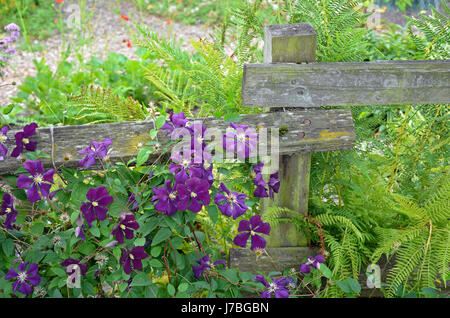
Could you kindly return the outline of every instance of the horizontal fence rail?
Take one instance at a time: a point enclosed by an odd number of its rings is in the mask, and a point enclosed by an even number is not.
[[[356,63],[321,63],[299,64],[292,63],[264,64],[250,64],[244,65],[244,71],[242,89],[243,106],[300,107],[382,105],[431,104],[450,103],[450,60],[431,60],[429,61],[383,61]]]
[[[294,112],[274,113],[243,115],[239,124],[248,125],[257,132],[261,128],[267,128],[268,135],[272,129],[279,129],[279,154],[289,154],[302,151],[329,151],[349,149],[353,147],[355,140],[351,111],[347,109],[338,109],[336,110],[303,110]],[[43,158],[44,167],[52,168],[54,164],[58,168],[62,166],[70,168],[83,169],[77,164],[86,154],[79,154],[78,151],[86,148],[92,140],[102,142],[106,137],[112,140],[111,151],[109,155],[111,162],[116,162],[120,161],[125,163],[137,155],[141,145],[151,141],[149,131],[155,127],[153,121],[142,121],[89,125],[68,126],[49,128],[38,128],[35,136],[29,138],[38,142],[38,150],[52,156],[54,160]],[[8,157],[5,161],[0,161],[0,174],[14,174],[18,168],[23,166],[22,162],[16,158]],[[214,117],[199,119],[208,128],[219,128],[224,134],[229,124]],[[157,137],[158,142],[163,145],[169,141],[165,131],[159,131]],[[14,134],[18,131],[8,131],[10,142],[6,145],[10,153],[14,145]],[[147,163],[151,163],[161,155],[161,150],[154,152]],[[90,167],[89,170],[97,170],[102,169],[100,163]],[[268,136],[266,146],[270,149],[272,137]]]

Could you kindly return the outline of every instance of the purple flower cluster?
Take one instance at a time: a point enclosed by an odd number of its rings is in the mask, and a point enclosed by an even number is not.
[[[254,173],[255,171],[254,183],[256,187],[254,194],[255,197],[269,197],[274,198],[274,193],[278,193],[280,185],[280,181],[278,177],[278,171],[271,174],[269,180],[267,184],[263,179],[262,174],[262,169],[265,163],[261,162],[253,167]]]
[[[101,185],[100,187],[94,188],[89,189],[86,196],[89,202],[83,202],[81,205],[81,210],[89,226],[92,226],[92,222],[98,219],[100,221],[105,220],[107,212],[108,211],[107,206],[111,204],[114,200],[112,196],[110,196],[106,187]]]
[[[9,139],[7,135],[8,129],[8,127],[6,126],[0,129],[0,161],[3,160],[5,160],[7,155],[8,150],[5,144],[7,143],[5,142],[9,142]]]
[[[213,263],[211,262],[209,254],[206,254],[204,257],[196,261],[199,265],[197,266],[192,266],[193,271],[194,273],[194,277],[198,279],[199,278],[201,277],[203,273],[208,272],[213,268],[219,264],[223,264],[226,269],[226,264],[224,260],[220,259]]]
[[[9,56],[15,53],[15,49],[10,46],[13,43],[17,41],[20,35],[20,27],[13,23],[12,23],[5,26],[4,30],[10,33],[9,36],[3,37],[5,38],[0,39],[0,69],[3,63],[8,63],[9,59]],[[3,74],[3,71],[0,70],[0,78]]]

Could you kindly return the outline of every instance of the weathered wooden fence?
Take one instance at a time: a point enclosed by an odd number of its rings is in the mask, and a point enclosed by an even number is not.
[[[263,200],[263,211],[271,204],[292,209],[302,214],[307,214],[309,191],[309,178],[312,152],[345,150],[353,147],[355,139],[351,109],[320,109],[319,106],[385,105],[450,103],[450,61],[389,61],[358,63],[315,63],[317,42],[315,30],[308,22],[299,24],[270,26],[265,29],[265,41],[264,64],[245,65],[242,87],[242,99],[245,106],[281,107],[283,111],[244,116],[239,123],[259,127],[283,129],[284,133],[279,139],[281,188],[274,200]],[[44,167],[69,167],[79,169],[78,162],[84,156],[77,152],[86,147],[91,140],[102,141],[108,136],[113,143],[109,157],[112,162],[126,162],[137,155],[140,145],[150,141],[149,131],[155,126],[152,121],[41,128],[37,129],[37,134],[33,137],[38,143],[40,151],[51,154],[52,159],[43,159]],[[305,246],[305,238],[289,223],[285,223],[273,229],[268,242],[267,255],[263,255],[256,263],[256,254],[248,249],[230,249],[230,266],[253,272],[259,270],[268,271],[299,266],[301,259],[312,254],[311,250]],[[0,174],[14,174],[23,163],[13,157],[0,162]],[[205,126],[224,129],[229,125],[222,121],[211,117],[201,119]],[[164,132],[158,132],[159,143],[168,142]],[[157,151],[149,158],[148,165],[162,154]],[[7,147],[11,149],[15,131],[9,131],[11,142]],[[88,169],[102,169],[100,165]]]

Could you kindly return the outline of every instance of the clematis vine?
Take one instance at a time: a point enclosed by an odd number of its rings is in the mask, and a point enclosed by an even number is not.
[[[124,236],[128,239],[132,239],[134,238],[134,234],[133,230],[135,230],[139,229],[139,225],[134,215],[132,214],[127,214],[121,216],[119,224],[116,225],[112,231],[112,234],[119,243],[122,244],[124,243]]]
[[[238,228],[238,232],[242,232],[235,237],[233,241],[235,245],[245,248],[247,244],[249,237],[251,241],[251,250],[264,249],[266,245],[266,240],[261,236],[255,233],[259,233],[269,235],[271,227],[269,223],[264,223],[261,219],[261,215],[255,215],[249,220],[244,220],[240,221]]]
[[[11,156],[16,158],[21,154],[23,153],[24,148],[29,151],[34,151],[36,150],[37,142],[35,141],[31,141],[29,138],[35,135],[37,127],[38,127],[36,123],[32,123],[30,124],[25,126],[22,131],[15,134],[15,138],[16,146],[13,150],[11,154]]]
[[[312,266],[317,269],[321,268],[320,267],[320,263],[321,263],[325,262],[325,258],[320,254],[319,254],[315,257],[308,257],[307,261],[302,263],[300,267],[300,272],[307,274],[310,273],[311,269],[311,265]]]
[[[9,127],[5,126],[1,128],[0,133],[0,160],[5,160],[7,155],[8,150],[5,145],[9,140],[8,135],[7,137],[8,128]]]
[[[222,259],[217,260],[213,263],[211,262],[209,254],[206,254],[204,257],[195,261],[199,264],[198,266],[194,266],[193,264],[192,268],[194,273],[194,277],[198,279],[199,278],[201,277],[203,273],[208,272],[213,268],[219,264],[223,264],[226,269],[226,264],[224,260]]]
[[[18,266],[17,271],[12,268],[9,270],[5,277],[5,280],[10,280],[8,279],[16,278],[16,280],[13,284],[13,291],[16,292],[17,290],[26,296],[32,293],[32,286],[37,286],[40,282],[41,278],[38,274],[38,264],[32,263],[28,266],[29,262],[25,262]]]
[[[260,297],[263,298],[271,298],[273,294],[276,298],[288,298],[290,294],[290,290],[287,288],[290,282],[290,280],[284,277],[283,277],[279,279],[272,279],[272,283],[268,283],[264,277],[263,275],[257,275],[253,278],[257,281],[263,284],[266,288],[266,290],[262,293]]]
[[[90,167],[96,163],[96,158],[101,159],[105,159],[108,154],[108,148],[112,143],[111,138],[105,138],[103,142],[91,141],[91,144],[86,148],[82,150],[78,151],[78,153],[85,154],[87,155],[79,161],[79,166],[86,168]]]
[[[31,178],[23,174],[21,174],[17,180],[17,185],[19,189],[27,189],[26,193],[29,201],[31,203],[41,200],[41,195],[45,198],[49,197],[49,192],[51,188],[51,184],[54,184],[53,178],[55,173],[55,169],[51,169],[45,172],[41,161],[26,161],[24,164],[24,168],[31,174]]]
[[[0,210],[1,215],[6,215],[6,218],[4,222],[4,227],[8,229],[12,230],[13,228],[12,224],[16,221],[16,217],[18,213],[14,208],[14,202],[13,198],[10,194],[6,193],[5,193],[2,198],[2,204]]]
[[[134,247],[129,250],[124,249],[122,255],[120,259],[120,263],[123,263],[124,272],[127,274],[131,273],[132,269],[136,270],[140,270],[143,268],[142,264],[142,260],[150,256],[144,251],[144,247],[142,246],[137,246],[139,247]]]
[[[231,192],[222,182],[219,188],[219,193],[215,194],[214,201],[223,215],[233,217],[234,220],[246,212],[248,208],[245,204],[245,200],[246,196],[244,193]],[[221,193],[225,192],[225,194]]]
[[[209,190],[210,186],[207,180],[203,180],[194,176],[186,181],[185,186],[181,186],[177,187],[179,195],[179,204],[178,206],[181,211],[185,211],[187,209],[195,213],[199,212],[204,204],[207,207],[210,203],[210,197]]]
[[[107,207],[109,205],[114,201],[113,197],[109,195],[107,188],[104,185],[99,187],[89,189],[86,196],[89,202],[83,202],[81,206],[81,210],[89,226],[92,226],[92,222],[97,219],[101,221],[106,219],[106,215],[108,210]]]

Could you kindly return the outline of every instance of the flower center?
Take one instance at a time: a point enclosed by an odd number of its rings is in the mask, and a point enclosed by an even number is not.
[[[269,289],[268,287],[269,292],[275,292],[277,289],[277,287],[274,283],[270,283]]]
[[[36,184],[41,184],[43,182],[43,178],[42,175],[38,174],[39,175],[36,175],[33,179]]]
[[[176,191],[173,191],[175,192],[171,192],[169,195],[169,197],[171,200],[175,200],[176,198],[176,194],[177,196]]]
[[[5,135],[1,134],[0,135],[0,143],[2,143],[2,144],[6,141],[7,137]]]
[[[127,229],[126,228],[126,226],[122,224],[121,223],[120,228],[123,230]]]
[[[237,140],[240,142],[245,142],[246,140],[246,138],[245,133],[242,133],[237,135]]]
[[[92,204],[95,208],[96,207],[99,205],[98,202],[94,202],[96,201],[92,202]]]
[[[252,236],[256,235],[256,234],[252,229],[250,232],[251,237]]]
[[[21,283],[25,282],[25,281],[27,277],[27,273],[25,272],[21,272],[20,274],[19,272],[18,279]]]
[[[191,192],[191,196],[192,198],[196,198],[197,196],[198,195],[194,192]]]
[[[129,256],[131,260],[134,260],[134,258],[133,254],[130,253]]]
[[[182,164],[183,167],[186,168],[189,166],[189,161],[185,160],[184,160]]]
[[[28,144],[30,142],[28,138],[23,138],[22,140],[24,144]]]
[[[228,196],[228,202],[234,203],[237,202],[236,196],[232,193],[231,192]]]
[[[12,211],[11,208],[7,208],[6,211],[6,213],[10,213]]]

